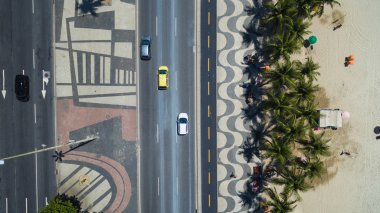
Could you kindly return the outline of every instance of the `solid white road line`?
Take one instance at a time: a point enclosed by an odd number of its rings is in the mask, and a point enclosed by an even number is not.
[[[28,212],[28,202],[27,198],[25,198],[26,206],[26,213]]]
[[[6,202],[5,205],[6,213],[8,213],[8,198],[6,198],[5,201]]]
[[[175,17],[175,27],[174,25],[175,36],[177,36],[177,17]]]
[[[37,159],[38,161],[37,157],[37,153],[35,153],[35,180],[36,196],[36,212],[38,212],[38,168]],[[35,150],[37,150],[36,147]]]
[[[157,180],[158,184],[158,195],[159,197],[160,187],[159,176]]]
[[[36,125],[36,104],[34,104],[34,122]]]
[[[32,0],[32,12],[34,15],[34,0]]]
[[[156,36],[158,36],[158,17],[156,15]]]
[[[156,142],[157,144],[159,140],[158,135],[158,125],[157,123],[156,130]]]
[[[35,49],[33,47],[33,69],[35,69]]]

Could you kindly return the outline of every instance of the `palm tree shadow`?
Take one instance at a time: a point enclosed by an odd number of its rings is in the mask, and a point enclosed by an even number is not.
[[[77,0],[75,3],[76,5],[76,10],[78,10],[79,9],[82,15],[88,14],[89,13],[93,16],[98,16],[98,14],[96,12],[99,6],[100,8],[101,4],[101,0],[82,0],[82,2],[80,5]]]

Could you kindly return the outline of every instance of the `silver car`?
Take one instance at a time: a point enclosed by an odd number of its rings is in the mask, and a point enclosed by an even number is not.
[[[143,60],[150,60],[151,58],[151,38],[148,36],[144,37],[143,36],[141,40],[140,51],[140,58]]]

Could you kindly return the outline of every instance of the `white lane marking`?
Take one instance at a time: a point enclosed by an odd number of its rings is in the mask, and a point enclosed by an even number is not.
[[[36,125],[36,104],[34,104],[34,122]]]
[[[26,206],[26,213],[28,212],[28,202],[27,198],[25,198]]]
[[[176,180],[177,180],[176,186],[177,184],[177,195],[179,191],[179,188],[178,177],[178,175]]]
[[[175,36],[177,36],[177,17],[175,17],[175,27],[174,25]]]
[[[156,15],[156,36],[158,36],[158,17]]]
[[[34,0],[32,0],[32,12],[34,15]]]
[[[159,197],[160,187],[159,176],[157,180],[158,182],[158,195]]]
[[[6,213],[8,213],[8,198],[5,199],[6,203],[5,205]]]
[[[157,123],[156,130],[156,142],[157,144],[159,140],[158,133],[158,125]]]
[[[23,75],[25,75],[25,72],[23,68]]]
[[[36,212],[38,212],[38,178],[37,180],[38,176],[38,170],[37,159],[38,161],[37,157],[37,153],[35,153],[35,180],[36,196]],[[36,147],[35,150],[37,150]]]
[[[46,207],[48,205],[48,201],[46,196],[45,198],[45,203]]]
[[[33,69],[35,69],[35,49],[33,47]]]

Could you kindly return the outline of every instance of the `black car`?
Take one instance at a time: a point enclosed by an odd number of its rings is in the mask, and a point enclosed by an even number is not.
[[[15,82],[15,91],[17,99],[21,101],[25,102],[29,100],[29,77],[25,75],[16,75]]]

